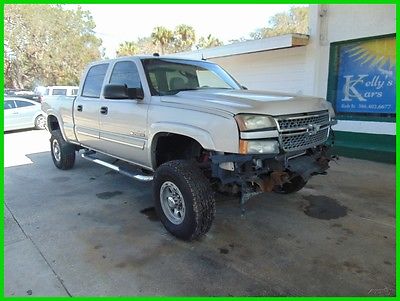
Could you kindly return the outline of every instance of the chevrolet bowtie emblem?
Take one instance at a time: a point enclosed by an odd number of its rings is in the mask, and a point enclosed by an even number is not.
[[[316,124],[309,124],[307,127],[307,132],[311,137],[311,135],[315,135],[320,129],[320,125]]]

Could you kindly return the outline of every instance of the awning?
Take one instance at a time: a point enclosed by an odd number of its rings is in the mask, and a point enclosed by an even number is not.
[[[216,47],[212,48],[208,48],[187,52],[178,53],[170,55],[171,56],[196,59],[204,58],[205,59],[222,57],[246,54],[280,49],[303,46],[307,45],[309,40],[309,36],[302,34],[287,34],[279,36],[256,40],[245,41]]]

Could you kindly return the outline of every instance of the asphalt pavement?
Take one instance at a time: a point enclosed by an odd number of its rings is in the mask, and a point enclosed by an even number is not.
[[[166,231],[155,215],[150,184],[140,183],[77,157],[76,166],[65,172],[54,167],[49,151],[49,134],[45,131],[30,130],[5,133],[5,296],[132,296],[136,295],[207,296],[393,296],[395,292],[395,165],[343,158],[333,164],[327,175],[313,177],[303,190],[292,195],[265,194],[254,197],[247,203],[245,216],[241,217],[237,199],[221,195],[217,196],[217,213],[212,229],[202,240],[189,243],[177,240]]]

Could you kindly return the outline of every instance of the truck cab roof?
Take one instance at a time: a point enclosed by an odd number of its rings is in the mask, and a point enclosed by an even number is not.
[[[119,61],[123,61],[128,59],[132,60],[136,60],[153,59],[160,59],[160,60],[164,59],[177,60],[188,61],[201,62],[205,62],[205,60],[192,59],[188,58],[182,58],[174,56],[162,55],[135,55],[131,56],[124,56],[112,59],[109,59],[96,61],[90,64],[90,66],[105,63],[111,63]]]

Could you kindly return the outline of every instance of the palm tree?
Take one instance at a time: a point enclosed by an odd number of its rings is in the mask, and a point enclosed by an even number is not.
[[[160,44],[161,53],[164,54],[165,52],[166,47],[173,41],[174,36],[172,31],[162,26],[159,26],[154,28],[152,33],[151,36],[154,45]]]
[[[120,44],[118,50],[117,48],[116,55],[117,57],[124,56],[128,56],[132,55],[137,54],[139,49],[136,43],[134,42],[125,41],[125,42]]]
[[[176,27],[174,33],[175,37],[174,44],[175,52],[187,51],[191,50],[191,49],[194,44],[196,40],[195,32],[194,28],[190,26],[185,24],[181,24]]]
[[[210,48],[219,46],[223,45],[223,42],[217,38],[212,36],[210,33],[207,37],[202,37],[200,38],[198,43],[196,46],[197,49],[206,48]]]

